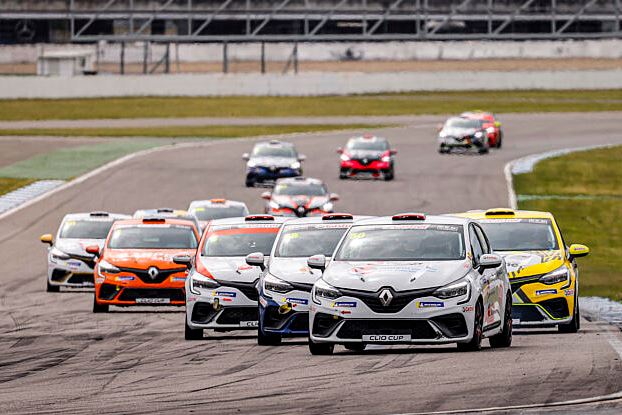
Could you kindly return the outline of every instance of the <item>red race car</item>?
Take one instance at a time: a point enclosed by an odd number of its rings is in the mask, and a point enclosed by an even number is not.
[[[503,136],[503,132],[501,128],[501,124],[496,118],[494,114],[492,113],[481,111],[471,111],[467,112],[463,112],[460,116],[466,118],[480,120],[482,121],[482,128],[486,130],[488,135],[490,147],[493,148],[501,148]]]
[[[387,181],[394,179],[395,173],[395,158],[396,150],[391,149],[390,145],[387,139],[371,135],[364,135],[349,139],[345,148],[340,148],[336,151],[340,156],[340,169],[339,178],[344,179],[358,177],[382,178]]]

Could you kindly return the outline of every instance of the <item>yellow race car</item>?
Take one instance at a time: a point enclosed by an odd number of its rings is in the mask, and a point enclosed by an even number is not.
[[[455,215],[479,220],[487,235],[494,251],[504,257],[513,294],[512,318],[514,327],[552,326],[557,325],[560,332],[569,333],[578,332],[580,325],[580,313],[578,301],[578,283],[579,271],[575,259],[589,254],[588,246],[578,244],[566,245],[561,232],[552,214],[547,212],[513,210],[505,208],[497,208],[487,210],[465,212]]]

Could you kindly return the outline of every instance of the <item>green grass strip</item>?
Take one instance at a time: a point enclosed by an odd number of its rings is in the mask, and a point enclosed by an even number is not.
[[[12,178],[0,177],[0,195],[16,190],[20,188],[28,185],[32,183],[37,180],[32,179]]]

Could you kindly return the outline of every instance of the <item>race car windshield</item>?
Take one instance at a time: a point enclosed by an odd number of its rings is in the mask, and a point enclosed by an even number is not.
[[[452,118],[446,122],[446,127],[456,128],[471,129],[481,128],[482,124],[482,120],[478,120],[462,118]]]
[[[295,151],[293,147],[287,146],[273,146],[266,145],[262,146],[256,146],[253,150],[252,157],[268,157],[291,158],[296,158],[297,156]]]
[[[220,231],[216,231],[210,234],[205,241],[202,253],[203,256],[212,257],[243,257],[251,253],[257,252],[261,252],[265,255],[269,255],[278,231],[278,228],[258,228],[248,229],[240,228]]]
[[[353,140],[348,143],[347,148],[350,150],[356,150],[379,151],[385,151],[389,149],[388,141],[380,140],[375,141],[371,140]]]
[[[327,194],[326,188],[321,184],[299,184],[283,183],[275,186],[273,194],[276,195],[288,195],[292,196],[296,195],[317,196],[323,196]]]
[[[335,259],[339,261],[407,261],[414,260],[431,261],[460,260],[465,258],[465,248],[463,236],[463,227],[459,225],[408,225],[398,226],[357,226],[350,229],[337,253]]]
[[[484,221],[482,225],[494,251],[521,251],[544,250],[555,250],[559,249],[557,239],[550,220],[544,219],[533,219],[508,222],[500,221]]]
[[[113,223],[112,221],[85,221],[69,220],[64,223],[60,233],[60,238],[75,239],[104,239],[106,238]]]
[[[323,254],[326,256],[332,256],[334,250],[347,228],[325,228],[311,227],[304,229],[297,226],[283,229],[280,240],[275,252],[275,257],[307,257],[318,254]]]
[[[199,220],[204,221],[210,221],[208,220],[246,216],[246,211],[243,206],[231,206],[229,207],[198,207],[191,211]]]
[[[133,227],[122,227],[113,230],[108,245],[109,249],[196,249],[198,245],[196,237],[191,227],[187,226],[137,226]]]

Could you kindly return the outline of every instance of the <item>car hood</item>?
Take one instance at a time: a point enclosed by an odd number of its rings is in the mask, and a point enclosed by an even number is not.
[[[295,158],[271,157],[254,157],[248,160],[254,162],[256,166],[267,167],[289,167],[293,163],[299,161]]]
[[[385,151],[363,150],[347,150],[347,154],[352,158],[359,159],[379,159]]]
[[[198,259],[203,265],[216,280],[223,281],[253,282],[259,278],[262,272],[260,268],[248,265],[245,261],[245,257],[206,257],[202,256]]]
[[[446,127],[448,128],[443,128],[440,133],[441,136],[458,137],[473,135],[476,131],[480,131],[479,130],[472,128],[460,128]]]
[[[329,264],[323,276],[324,280],[335,287],[374,292],[383,287],[390,287],[397,291],[403,291],[444,286],[464,276],[472,266],[468,260],[458,260],[456,261],[405,261],[367,262],[359,261],[355,262],[341,261],[334,261]]]
[[[508,275],[510,279],[542,274],[550,272],[558,268],[563,265],[562,252],[559,250],[545,250],[541,251],[508,251],[496,252],[505,259]]]
[[[173,257],[179,255],[185,255],[194,256],[196,249],[146,249],[134,250],[112,249],[107,249],[104,253],[104,259],[115,266],[127,268],[147,269],[153,265],[160,269],[176,269],[184,266],[173,263]]]
[[[290,282],[308,284],[312,284],[322,276],[319,270],[312,270],[307,265],[307,258],[280,258],[276,257],[271,259],[269,269],[269,273],[280,279]]]
[[[85,256],[91,257],[93,255],[86,252],[86,247],[96,245],[102,250],[105,240],[101,239],[57,239],[54,245],[56,248],[70,255]]]
[[[295,195],[291,196],[283,195],[273,195],[272,200],[280,206],[287,207],[295,209],[302,206],[308,209],[315,208],[319,207],[330,201],[328,196],[317,196]]]

